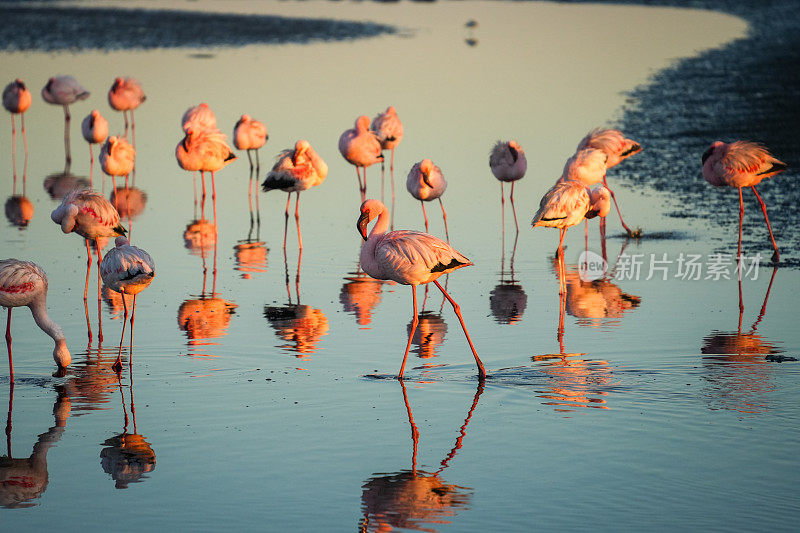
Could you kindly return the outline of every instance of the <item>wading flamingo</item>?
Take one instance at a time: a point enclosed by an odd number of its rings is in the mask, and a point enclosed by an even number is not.
[[[362,202],[366,199],[366,167],[378,162],[383,162],[383,157],[381,147],[381,143],[375,133],[369,129],[370,125],[370,118],[364,115],[356,120],[354,128],[346,130],[342,133],[339,139],[339,151],[345,159],[356,167],[357,177],[361,194]],[[363,170],[363,185],[359,170],[360,166]]]
[[[14,383],[13,360],[11,346],[11,311],[13,307],[28,306],[36,323],[43,331],[55,341],[53,356],[55,363],[62,369],[70,364],[71,358],[62,329],[48,316],[46,302],[48,286],[48,279],[44,271],[36,264],[15,259],[0,260],[0,306],[8,308],[7,325],[5,337],[7,346],[10,380]]]
[[[255,152],[256,161],[255,174],[257,188],[260,171],[259,149],[264,146],[268,138],[268,132],[266,127],[262,122],[252,119],[248,114],[243,114],[235,125],[233,135],[234,146],[239,150],[246,150],[250,166],[250,171],[248,187],[248,200],[251,211],[251,224],[252,222],[252,196],[254,191],[256,198],[256,214],[260,224],[260,215],[258,191],[253,189],[253,173],[254,167],[251,152]]]
[[[266,192],[271,190],[278,189],[288,193],[285,214],[285,226],[283,247],[285,251],[289,212],[289,205],[292,191],[296,193],[296,205],[295,216],[297,227],[299,246],[301,250],[303,246],[299,223],[299,193],[323,182],[328,172],[328,166],[306,140],[297,140],[294,149],[287,149],[280,152],[272,169],[267,175],[262,185],[262,190]]]
[[[99,156],[99,160],[103,171],[111,177],[114,190],[117,190],[115,179],[116,176],[125,176],[125,187],[128,188],[128,176],[133,170],[135,162],[135,149],[124,137],[110,136],[102,146]]]
[[[176,146],[176,157],[181,168],[191,171],[200,171],[203,189],[202,194],[202,209],[204,209],[205,189],[204,172],[210,172],[212,180],[212,200],[214,212],[215,227],[217,224],[215,183],[213,174],[237,158],[226,142],[226,137],[221,131],[214,129],[198,129],[189,125],[183,140]]]
[[[372,120],[370,130],[374,132],[381,144],[381,150],[390,150],[391,154],[390,165],[390,172],[393,203],[395,194],[394,179],[394,153],[395,147],[401,142],[403,135],[403,125],[398,116],[394,106],[389,106],[386,111],[375,116]],[[382,188],[381,192],[383,198],[384,186],[384,161],[381,161],[382,179]]]
[[[501,213],[504,235],[504,203],[505,205],[503,186],[503,182],[511,182],[511,190],[509,198],[511,203],[517,234],[519,231],[518,223],[514,203],[514,183],[525,175],[527,168],[527,160],[524,152],[521,146],[514,140],[509,141],[497,141],[490,152],[489,165],[494,176],[500,181],[501,191]]]
[[[413,166],[408,175],[406,185],[408,192],[416,199],[420,201],[425,222],[425,231],[428,232],[429,228],[428,220],[424,205],[424,201],[432,201],[438,198],[443,214],[443,218],[447,241],[449,242],[449,234],[447,226],[447,215],[440,196],[446,191],[447,183],[439,167],[433,164],[430,159],[424,159]]]
[[[128,114],[130,114],[130,118],[132,137],[132,141],[135,147],[135,122],[133,112],[137,107],[147,99],[140,82],[132,77],[117,77],[111,87],[108,93],[108,101],[110,106],[117,111],[122,111],[124,119],[125,129],[125,136],[127,136],[129,126],[128,119]]]
[[[114,291],[121,293],[124,309],[123,325],[119,348],[118,357],[112,368],[118,373],[122,370],[121,358],[122,345],[124,340],[125,325],[128,315],[127,303],[125,299],[125,295],[133,295],[133,300],[131,316],[131,339],[133,334],[133,326],[135,318],[135,311],[136,295],[149,286],[155,275],[155,266],[153,260],[147,252],[137,247],[130,245],[127,238],[120,236],[115,239],[115,247],[107,253],[100,266],[100,273],[104,284]]]
[[[361,248],[360,257],[361,268],[369,275],[377,279],[390,279],[398,283],[411,286],[412,291],[413,313],[412,326],[398,378],[402,380],[406,361],[415,330],[418,324],[416,285],[432,282],[439,288],[451,304],[459,320],[475,359],[478,369],[478,375],[481,382],[485,379],[486,373],[465,326],[459,307],[436,279],[442,275],[473,264],[472,262],[444,241],[426,233],[404,230],[387,232],[389,225],[389,214],[384,204],[376,200],[370,199],[362,203],[357,224],[357,228],[364,241]],[[368,235],[366,226],[377,216],[378,220]]]
[[[64,139],[66,164],[68,168],[71,164],[70,137],[70,130],[69,132],[70,120],[69,105],[79,100],[83,100],[89,97],[90,93],[81,86],[73,76],[62,76],[60,75],[49,78],[48,82],[43,88],[41,93],[44,100],[48,103],[63,106],[65,121]]]
[[[83,119],[81,126],[83,136],[89,145],[90,159],[90,185],[93,185],[93,170],[94,162],[92,144],[102,144],[108,137],[108,121],[101,115],[99,111],[95,109]]]
[[[27,163],[28,149],[26,134],[24,114],[30,106],[32,102],[32,97],[30,92],[24,82],[20,79],[16,79],[8,84],[4,89],[2,96],[3,107],[11,114],[12,130],[12,163],[14,175],[16,175],[16,164],[15,160],[16,144],[16,128],[14,115],[19,113],[21,122],[21,130],[25,152],[25,160]]]
[[[579,150],[566,161],[562,174],[558,181],[561,182],[572,180],[582,183],[590,189],[602,181],[606,173],[608,156],[601,150],[590,148],[585,148]],[[605,218],[601,218],[600,230],[601,236],[601,245],[605,251]],[[588,220],[585,220],[584,226],[585,232],[585,242],[588,250]]]
[[[606,164],[608,169],[618,164],[623,160],[637,153],[642,150],[641,144],[631,139],[627,139],[621,131],[616,129],[611,129],[595,128],[586,135],[580,142],[576,150],[576,152],[586,148],[593,148],[603,151],[608,157]],[[605,172],[602,179],[605,187],[609,190],[622,225],[629,236],[636,236],[640,231],[632,232],[623,220],[613,190],[608,186]]]
[[[741,243],[744,208],[742,193],[742,187],[751,187],[759,202],[764,215],[774,250],[772,261],[779,262],[779,251],[773,235],[767,212],[766,206],[755,187],[765,178],[771,177],[787,169],[787,165],[774,157],[769,152],[764,146],[754,142],[740,141],[729,143],[714,141],[702,156],[702,172],[705,179],[714,186],[729,186],[738,188],[740,205],[739,214],[739,236],[737,257],[741,257]]]

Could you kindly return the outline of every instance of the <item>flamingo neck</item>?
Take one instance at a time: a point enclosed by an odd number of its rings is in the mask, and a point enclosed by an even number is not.
[[[376,223],[373,227],[369,234],[370,239],[374,236],[380,236],[386,233],[389,227],[390,223],[390,217],[387,209],[384,207],[380,212]]]
[[[29,305],[36,324],[49,336],[58,344],[65,344],[65,337],[60,326],[51,319],[47,313],[46,302],[44,298],[37,299]]]

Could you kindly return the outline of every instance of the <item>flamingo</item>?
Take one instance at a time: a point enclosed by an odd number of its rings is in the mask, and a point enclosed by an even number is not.
[[[442,210],[444,224],[447,240],[449,243],[449,233],[447,227],[447,215],[440,196],[446,191],[447,183],[439,167],[433,164],[430,159],[424,159],[413,166],[408,175],[406,185],[407,189],[412,196],[420,201],[425,221],[425,229],[427,233],[429,228],[428,219],[425,211],[424,202],[438,199]]]
[[[176,157],[181,168],[192,171],[200,171],[203,186],[202,203],[204,208],[205,192],[204,172],[210,172],[212,180],[212,197],[215,225],[217,224],[214,173],[222,168],[237,158],[226,142],[226,136],[220,131],[216,129],[200,129],[190,125],[186,131],[185,138],[176,146]]]
[[[90,184],[93,184],[92,175],[93,177],[93,166],[94,165],[92,144],[102,144],[108,138],[108,121],[101,115],[99,111],[95,109],[82,120],[81,128],[83,136],[89,145],[90,159]]]
[[[606,165],[608,169],[618,164],[623,160],[637,153],[642,150],[641,144],[631,139],[627,139],[621,131],[616,129],[612,129],[594,128],[579,142],[576,152],[586,148],[592,148],[602,150],[608,157]],[[608,186],[605,172],[602,179],[605,187],[609,190],[620,219],[621,223],[629,236],[636,236],[636,233],[631,231],[622,218],[613,190]]]
[[[208,105],[205,102],[186,110],[182,117],[182,127],[185,133],[190,127],[202,129],[217,129],[217,123],[215,115]]]
[[[602,150],[591,148],[585,148],[579,150],[566,161],[562,174],[558,181],[574,180],[582,183],[587,187],[591,188],[599,183],[604,179],[607,167],[608,156]],[[605,251],[605,218],[602,218],[600,228],[602,246]],[[584,223],[585,235],[585,241],[588,248],[588,218]]]
[[[100,266],[100,274],[103,281],[109,288],[122,294],[123,298],[124,313],[122,333],[117,361],[111,366],[118,374],[121,370],[121,352],[128,312],[125,296],[129,294],[133,295],[133,300],[131,318],[131,336],[132,336],[135,312],[136,295],[149,286],[155,275],[155,266],[153,260],[147,252],[135,246],[131,245],[126,237],[120,236],[115,239],[115,247],[107,253]]]
[[[563,258],[563,242],[566,229],[578,224],[583,220],[593,218],[597,216],[605,217],[610,209],[609,190],[602,186],[590,191],[583,182],[572,180],[564,180],[556,183],[543,197],[540,202],[540,207],[532,221],[532,226],[554,227],[560,229],[559,244],[556,254],[556,258]],[[565,274],[559,271],[560,291],[562,295],[566,293]],[[559,266],[563,267],[563,259]]]
[[[123,236],[127,231],[120,224],[119,214],[110,202],[99,193],[92,190],[74,190],[64,197],[61,204],[51,214],[51,218],[55,223],[60,225],[64,233],[74,232],[86,238],[86,247],[88,255],[86,285],[83,299],[87,300],[88,286],[88,279],[92,256],[89,245],[89,240],[94,241],[99,267],[102,261],[102,256],[98,242],[98,238]],[[98,286],[98,300],[100,299]]]
[[[233,139],[234,145],[238,150],[246,150],[250,166],[250,177],[248,185],[248,200],[251,207],[251,224],[252,222],[252,200],[251,202],[253,187],[253,164],[251,151],[255,151],[256,161],[256,181],[260,173],[259,149],[264,146],[269,137],[266,126],[262,122],[252,119],[248,114],[243,114],[234,127]],[[257,214],[260,223],[260,210],[258,206],[258,195],[256,190]]]
[[[13,307],[28,306],[37,325],[56,342],[53,354],[54,360],[60,369],[67,367],[71,361],[71,356],[61,327],[50,318],[47,312],[46,300],[48,287],[48,279],[44,271],[36,263],[11,259],[0,260],[0,306],[8,308],[7,325],[5,336],[8,354],[10,381],[14,382],[11,327],[11,311]]]
[[[128,128],[128,113],[130,114],[131,128],[133,144],[135,145],[135,122],[133,112],[137,107],[147,99],[140,82],[134,78],[130,77],[117,77],[108,92],[108,100],[109,104],[114,110],[123,112],[125,127],[125,136],[127,136]]]
[[[527,161],[523,148],[514,140],[508,141],[497,141],[490,152],[489,165],[494,176],[500,181],[501,191],[501,207],[503,227],[504,234],[504,199],[503,182],[511,182],[511,190],[509,198],[511,203],[517,234],[519,231],[518,223],[513,199],[514,187],[515,182],[523,177],[527,169]]]
[[[25,151],[25,159],[27,163],[28,149],[26,134],[24,114],[30,106],[32,102],[32,97],[30,92],[24,82],[20,79],[16,79],[8,84],[4,89],[2,96],[3,106],[11,114],[12,130],[12,165],[14,169],[14,175],[16,175],[15,153],[16,149],[16,128],[14,115],[19,113],[21,122],[21,130]]]
[[[715,186],[729,186],[738,188],[740,205],[739,214],[739,236],[737,257],[741,258],[741,242],[744,207],[742,196],[742,187],[751,187],[759,202],[763,212],[774,250],[772,261],[779,262],[779,251],[773,235],[767,212],[766,206],[755,187],[765,178],[771,177],[787,169],[787,165],[770,154],[768,150],[761,144],[745,141],[738,141],[731,143],[725,143],[721,141],[714,141],[702,156],[702,173],[707,182]]]
[[[357,118],[354,128],[346,130],[342,133],[339,139],[339,151],[345,159],[356,167],[357,177],[363,203],[366,196],[366,167],[378,162],[382,162],[383,158],[380,141],[375,133],[369,129],[370,125],[370,118],[364,115]],[[363,167],[363,186],[359,171],[359,167]]]
[[[398,377],[402,381],[408,353],[418,322],[416,286],[433,282],[450,302],[459,320],[475,359],[478,369],[478,376],[481,381],[485,380],[486,372],[468,333],[458,305],[436,279],[442,275],[463,267],[472,266],[472,262],[444,241],[426,233],[404,230],[387,232],[389,225],[389,214],[383,203],[377,200],[371,199],[362,203],[357,224],[358,230],[364,240],[360,254],[360,264],[365,273],[377,279],[390,279],[398,283],[411,286],[412,291],[413,313],[412,325]],[[377,222],[367,236],[367,224],[377,217]]]
[[[60,75],[49,78],[48,82],[43,88],[41,93],[44,100],[48,103],[63,106],[65,121],[65,131],[64,135],[66,164],[68,169],[71,164],[70,141],[69,130],[70,120],[69,105],[79,100],[83,100],[89,97],[90,93],[81,86],[73,76],[64,76]]]
[[[386,111],[377,115],[373,118],[369,129],[374,132],[381,144],[381,150],[390,150],[391,154],[390,167],[390,171],[392,191],[392,197],[394,201],[394,153],[395,147],[401,142],[403,135],[403,125],[396,113],[396,108],[393,106],[389,106]],[[384,162],[381,160],[382,178],[382,194],[383,196],[384,172]]]
[[[287,149],[280,152],[272,169],[267,175],[262,185],[262,190],[266,192],[271,190],[278,189],[288,193],[285,214],[284,249],[285,251],[289,212],[289,205],[292,191],[296,193],[296,205],[295,216],[298,234],[299,247],[302,251],[302,240],[299,223],[299,193],[323,182],[328,172],[328,166],[315,151],[307,140],[297,140],[294,149]]]
[[[110,136],[104,143],[99,155],[99,160],[103,171],[111,177],[114,190],[117,190],[115,179],[116,176],[125,176],[125,187],[128,188],[128,176],[133,170],[135,162],[135,149],[124,137]]]

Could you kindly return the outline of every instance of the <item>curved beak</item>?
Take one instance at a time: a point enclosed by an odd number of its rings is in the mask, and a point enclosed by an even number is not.
[[[432,184],[430,183],[429,178],[430,176],[424,172],[422,174],[422,179],[425,184],[430,188],[433,188]]]
[[[356,225],[358,230],[364,241],[368,240],[367,239],[367,226],[369,222],[369,217],[368,212],[362,212],[357,221]]]

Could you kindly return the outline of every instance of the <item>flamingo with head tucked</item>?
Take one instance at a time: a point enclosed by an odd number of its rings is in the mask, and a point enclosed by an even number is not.
[[[99,155],[99,160],[103,171],[111,177],[115,192],[117,190],[115,179],[116,176],[125,176],[125,187],[128,188],[128,175],[134,170],[136,152],[134,147],[123,137],[109,136],[103,146]]]
[[[523,177],[527,169],[527,160],[524,152],[521,146],[514,140],[508,141],[497,141],[490,152],[489,165],[494,176],[500,181],[501,191],[501,206],[503,226],[504,233],[504,200],[503,182],[511,182],[511,189],[509,198],[511,203],[517,234],[519,230],[517,218],[514,203],[514,186],[515,182]]]
[[[101,115],[99,111],[95,109],[82,120],[81,128],[83,136],[89,145],[90,159],[90,184],[93,185],[93,166],[94,165],[92,144],[101,144],[108,138],[108,121]]]
[[[111,87],[108,93],[108,101],[110,106],[115,110],[123,112],[125,127],[125,136],[127,136],[129,126],[128,119],[128,112],[130,115],[130,119],[133,145],[135,145],[135,124],[133,112],[137,107],[147,99],[140,82],[134,78],[130,77],[117,77]]]
[[[21,130],[25,151],[25,157],[27,162],[28,152],[28,148],[26,135],[24,114],[30,106],[32,102],[32,96],[25,83],[20,79],[16,79],[8,84],[4,89],[2,95],[2,100],[4,108],[11,114],[12,130],[12,165],[14,169],[14,173],[16,176],[16,164],[15,160],[16,144],[16,128],[14,115],[19,114],[21,122]]]
[[[10,380],[14,383],[11,328],[11,311],[13,307],[28,306],[36,323],[43,331],[55,341],[53,357],[57,365],[62,369],[70,364],[71,358],[62,329],[50,318],[47,312],[46,299],[48,287],[48,279],[44,271],[35,263],[13,259],[0,260],[0,306],[8,308],[7,326],[5,337],[7,346]]]
[[[475,359],[478,369],[478,376],[481,381],[485,379],[486,373],[465,326],[459,307],[437,280],[442,275],[473,264],[472,262],[444,241],[426,233],[406,230],[392,231],[387,233],[389,226],[389,214],[384,204],[377,200],[370,199],[362,203],[357,224],[357,228],[364,241],[361,248],[360,259],[361,268],[369,275],[377,279],[389,279],[401,284],[410,285],[412,289],[413,315],[410,333],[398,379],[402,379],[409,350],[418,322],[416,286],[432,282],[439,288],[451,304],[459,320]],[[378,221],[367,235],[367,225],[377,216]]]
[[[714,141],[702,156],[702,172],[705,179],[714,186],[729,186],[738,188],[740,205],[739,214],[739,236],[737,257],[741,257],[741,243],[744,208],[742,193],[742,187],[751,187],[759,202],[763,212],[774,250],[772,262],[779,262],[779,251],[773,235],[765,204],[755,188],[763,179],[771,177],[787,169],[787,165],[773,156],[762,144],[744,141],[738,141],[731,143],[725,143],[721,141]]]
[[[354,128],[346,130],[342,133],[339,139],[339,151],[347,161],[355,166],[361,195],[363,201],[366,195],[366,167],[383,160],[381,143],[376,134],[370,130],[370,118],[364,115],[357,118]],[[363,168],[363,186],[359,168]]]
[[[261,122],[254,119],[247,114],[243,114],[237,122],[234,128],[233,137],[234,146],[239,150],[246,150],[250,166],[250,172],[248,186],[248,199],[251,211],[251,224],[252,222],[252,204],[253,182],[253,173],[254,167],[251,152],[255,152],[256,162],[255,172],[256,184],[257,185],[260,173],[259,149],[264,146],[269,137],[266,126]],[[256,189],[255,193],[256,199],[256,213],[260,225],[260,210],[258,204],[258,194]]]
[[[81,86],[73,76],[64,76],[60,75],[49,78],[48,82],[43,88],[41,93],[44,100],[50,104],[63,106],[65,121],[65,131],[64,135],[66,164],[68,168],[71,164],[70,137],[69,132],[70,120],[69,105],[77,101],[86,99],[91,94]]]
[[[426,158],[413,166],[408,175],[406,185],[409,192],[414,198],[420,201],[425,222],[425,231],[428,232],[429,228],[428,219],[425,211],[424,202],[438,199],[443,214],[443,218],[447,241],[449,242],[449,234],[447,226],[447,216],[441,198],[447,187],[447,183],[440,168],[434,164],[431,160]]]
[[[381,150],[390,150],[391,154],[390,167],[390,171],[392,191],[392,197],[394,201],[394,153],[395,147],[399,144],[403,137],[403,125],[398,116],[394,106],[389,106],[386,111],[377,115],[373,118],[369,129],[376,134],[381,145]],[[381,160],[382,178],[382,197],[383,195],[384,171],[384,162]]]

